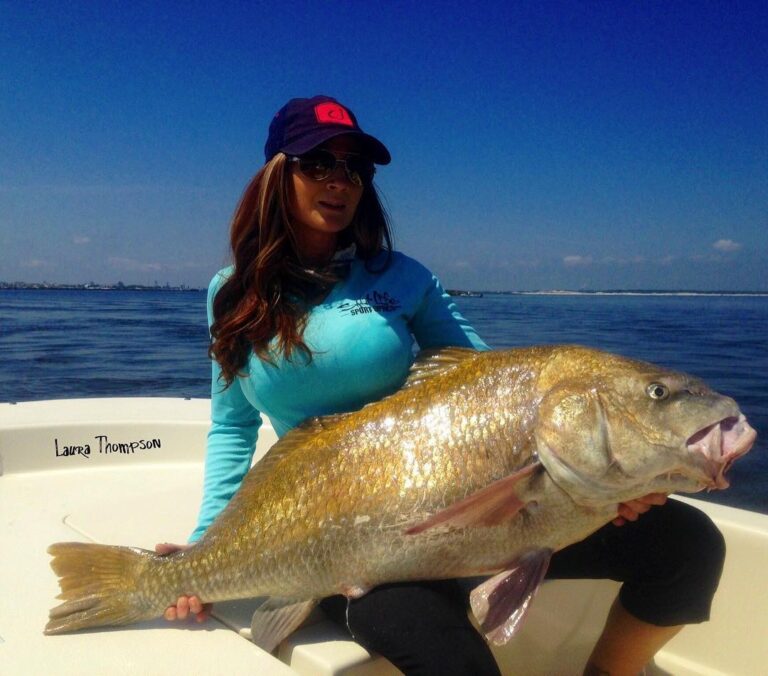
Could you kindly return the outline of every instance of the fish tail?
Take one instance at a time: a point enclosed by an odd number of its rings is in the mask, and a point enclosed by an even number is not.
[[[141,575],[157,557],[151,551],[134,548],[72,542],[52,544],[47,551],[54,557],[50,565],[59,577],[60,594],[58,598],[65,602],[50,610],[49,619],[44,634],[60,634],[91,627],[121,625],[155,617],[162,614],[163,606],[148,599],[139,589]]]

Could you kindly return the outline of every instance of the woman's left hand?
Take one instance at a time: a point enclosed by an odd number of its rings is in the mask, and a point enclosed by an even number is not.
[[[208,603],[203,604],[197,596],[193,595],[191,596],[181,595],[175,604],[167,607],[164,613],[164,618],[169,621],[180,620],[185,620],[189,617],[193,617],[199,623],[206,621],[211,614],[212,604]],[[168,543],[160,543],[155,546],[155,551],[158,555],[164,556],[187,549],[190,545],[183,545]]]
[[[652,493],[637,499],[628,501],[624,503],[620,503],[618,507],[618,516],[611,522],[617,526],[621,526],[630,521],[634,522],[638,519],[640,515],[650,510],[652,506],[664,505],[667,500],[667,494],[661,493]]]

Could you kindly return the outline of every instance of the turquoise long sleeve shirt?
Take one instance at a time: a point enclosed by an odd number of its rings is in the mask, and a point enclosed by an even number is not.
[[[385,256],[367,265],[358,258],[352,262],[348,275],[334,286],[324,300],[310,311],[303,337],[313,355],[311,362],[298,352],[289,361],[278,355],[273,366],[251,354],[241,377],[224,390],[218,363],[212,363],[211,427],[208,435],[203,498],[197,526],[189,539],[197,540],[234,495],[251,464],[263,411],[280,437],[309,417],[352,411],[395,391],[403,384],[414,357],[414,342],[422,349],[450,346],[464,346],[481,350],[489,349],[460,313],[437,279],[423,265],[400,253],[394,251],[389,267],[378,273]],[[232,270],[228,268],[217,273],[210,284],[208,296],[208,321],[212,323],[212,300]]]

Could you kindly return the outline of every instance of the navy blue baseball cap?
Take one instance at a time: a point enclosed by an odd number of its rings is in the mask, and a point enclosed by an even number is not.
[[[376,138],[362,131],[353,113],[347,108],[331,97],[320,95],[310,98],[293,98],[277,112],[270,125],[268,138],[265,145],[265,158],[268,163],[279,151],[289,155],[302,155],[332,138],[341,135],[353,135],[359,138],[367,155],[376,163],[383,165],[390,163],[391,157],[386,147]]]

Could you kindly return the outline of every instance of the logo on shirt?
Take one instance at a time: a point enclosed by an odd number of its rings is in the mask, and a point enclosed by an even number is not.
[[[388,294],[390,293],[384,292],[373,291],[366,294],[365,298],[344,302],[339,305],[341,314],[352,316],[376,312],[382,313],[395,311],[401,308],[401,302]]]

